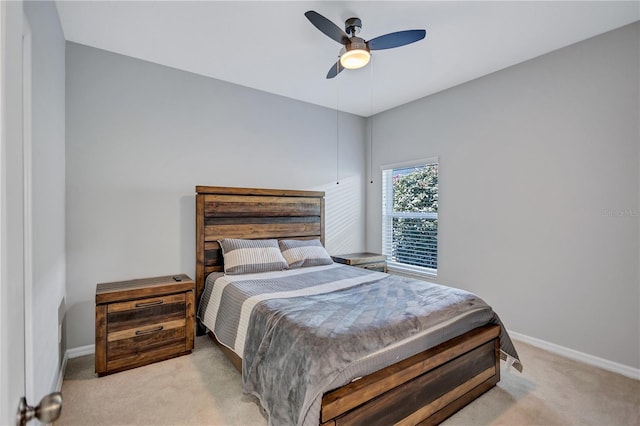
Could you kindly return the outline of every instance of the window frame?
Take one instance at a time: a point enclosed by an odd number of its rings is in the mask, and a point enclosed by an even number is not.
[[[399,212],[393,212],[393,186],[389,180],[385,179],[385,172],[391,170],[415,167],[417,168],[429,165],[438,165],[438,195],[439,193],[439,156],[390,164],[385,164],[380,166],[382,178],[382,206],[381,210],[382,214],[381,229],[382,234],[381,238],[382,248],[382,253],[387,256],[387,266],[389,271],[405,275],[411,275],[423,278],[436,279],[438,274],[438,269],[406,264],[401,262],[396,262],[391,259],[391,254],[385,250],[391,247],[391,243],[386,240],[390,234],[389,223],[395,217],[419,217],[438,220],[438,212],[415,212],[415,214],[410,214]],[[436,236],[437,254],[439,259],[439,239],[440,235],[438,231]]]

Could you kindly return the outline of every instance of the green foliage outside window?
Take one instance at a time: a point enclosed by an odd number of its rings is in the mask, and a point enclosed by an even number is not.
[[[403,217],[393,217],[392,236],[392,256],[395,261],[406,264],[437,269],[437,218],[412,217],[411,213],[418,213],[417,217],[422,213],[438,213],[438,164],[433,164],[422,167],[393,170],[393,213],[404,213]]]

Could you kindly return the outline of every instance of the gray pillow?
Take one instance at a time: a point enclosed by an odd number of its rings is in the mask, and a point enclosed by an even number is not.
[[[219,242],[223,253],[225,274],[231,275],[284,270],[288,267],[287,261],[283,257],[279,248],[277,240],[224,239]]]
[[[287,262],[290,269],[302,267],[313,266],[328,265],[333,263],[331,258],[319,240],[315,239],[311,240],[280,240],[279,245],[283,255]]]

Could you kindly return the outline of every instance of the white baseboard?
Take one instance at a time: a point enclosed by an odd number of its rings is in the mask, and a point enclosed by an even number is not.
[[[93,345],[88,345],[74,348],[68,349],[65,354],[65,358],[71,359],[86,355],[94,354],[95,352],[95,345],[91,344]]]
[[[60,369],[58,375],[55,391],[61,391],[67,365],[69,359],[76,358],[81,356],[88,355],[95,353],[95,345],[89,345],[75,348],[67,349],[64,354],[62,364]]]
[[[636,380],[640,380],[640,369],[611,361],[549,342],[522,334],[514,331],[508,331],[509,335],[515,339],[555,354],[577,361],[625,376]]]
[[[61,391],[67,364],[69,358],[68,355],[68,351],[65,351],[59,372],[58,373],[57,383],[56,384],[55,391]]]

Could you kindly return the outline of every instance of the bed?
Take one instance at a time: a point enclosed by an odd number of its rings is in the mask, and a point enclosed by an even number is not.
[[[437,424],[494,386],[500,379],[500,358],[509,355],[516,368],[521,368],[515,351],[498,317],[481,299],[462,291],[337,264],[255,274],[225,276],[220,240],[228,239],[324,241],[324,192],[308,191],[196,186],[196,297],[199,308],[198,329],[200,334],[207,332],[243,376],[244,390],[258,397],[269,415],[270,424],[311,424],[332,425],[355,424]],[[410,306],[411,330],[397,328],[377,336],[369,328],[347,327],[358,331],[358,339],[340,334],[340,322],[353,313],[353,306],[369,306],[359,301],[393,291],[404,294],[397,305]],[[455,292],[451,307],[457,316],[446,317],[440,312],[421,316],[416,313],[425,307],[412,304],[417,299],[440,303],[445,292]],[[208,310],[214,310],[213,317],[245,318],[232,322],[245,324],[239,334],[229,337],[206,317]],[[303,317],[337,322],[330,333],[324,336],[321,327],[290,327]],[[383,321],[399,325],[408,315],[387,310]],[[249,304],[244,301],[222,304],[231,294],[242,293],[238,288],[247,289]],[[273,384],[284,377],[307,387],[300,391]],[[300,341],[310,341],[315,350],[297,350]],[[256,295],[255,287],[265,287],[270,295]],[[235,304],[239,312],[225,310],[223,315],[217,314]],[[328,371],[324,362],[328,359],[335,370]],[[310,292],[314,294],[301,299],[299,294]],[[319,286],[312,280],[319,280],[325,284]],[[421,332],[415,332],[417,321]]]

